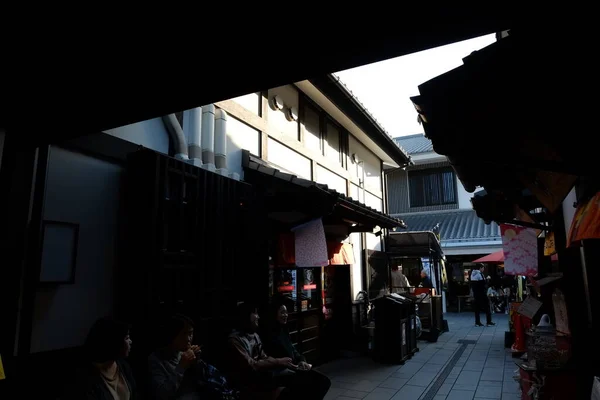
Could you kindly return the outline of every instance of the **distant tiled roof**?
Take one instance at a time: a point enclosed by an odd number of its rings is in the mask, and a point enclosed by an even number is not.
[[[435,151],[433,149],[432,142],[422,134],[416,134],[394,138],[394,141],[410,155],[415,154]]]
[[[440,225],[440,233],[442,245],[449,242],[458,243],[465,242],[465,243],[481,241],[493,241],[499,244],[501,243],[500,229],[496,223],[486,225],[483,220],[479,218],[474,210],[458,210],[434,212],[395,214],[393,216],[402,220],[406,223],[408,231],[428,231],[433,229],[438,222]]]

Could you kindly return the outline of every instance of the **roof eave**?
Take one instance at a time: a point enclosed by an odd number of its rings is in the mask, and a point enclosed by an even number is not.
[[[395,162],[400,166],[412,165],[412,161],[410,155],[400,148],[393,139],[374,118],[368,111],[338,78],[332,74],[328,74],[322,77],[309,79],[309,82],[314,86],[346,115]]]

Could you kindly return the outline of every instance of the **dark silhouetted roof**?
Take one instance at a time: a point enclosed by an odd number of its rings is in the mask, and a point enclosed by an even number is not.
[[[403,220],[408,227],[408,231],[431,231],[438,222],[440,225],[440,234],[442,244],[450,242],[458,243],[462,242],[491,241],[496,241],[501,242],[500,230],[497,224],[492,222],[491,224],[487,225],[477,216],[475,210],[456,210],[435,212],[431,212],[400,214],[395,214],[394,216]]]
[[[433,146],[431,141],[422,134],[416,134],[394,138],[394,141],[401,147],[410,155],[429,152],[433,152]]]

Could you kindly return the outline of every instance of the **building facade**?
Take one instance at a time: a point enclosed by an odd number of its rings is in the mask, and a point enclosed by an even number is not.
[[[415,165],[394,171],[388,175],[388,201],[390,214],[403,219],[411,230],[432,230],[438,223],[442,247],[446,256],[464,256],[465,260],[469,257],[477,258],[478,255],[485,255],[500,250],[502,246],[499,227],[494,223],[487,225],[473,211],[470,199],[471,195],[463,187],[446,157],[435,153],[431,141],[422,134],[417,134],[394,139],[410,155]]]
[[[19,317],[20,321],[14,353],[21,355],[42,354],[76,348],[82,344],[88,329],[97,317],[114,314],[119,307],[119,281],[123,264],[123,225],[131,210],[125,195],[132,172],[128,169],[128,156],[142,148],[174,157],[191,167],[196,166],[223,179],[248,183],[244,163],[244,154],[250,154],[263,163],[286,174],[326,186],[329,192],[351,200],[362,210],[385,219],[387,210],[385,172],[409,164],[410,158],[377,123],[335,76],[291,84],[223,101],[198,109],[181,111],[173,116],[148,120],[51,145],[42,151],[44,180],[39,182],[39,208],[40,227],[47,221],[64,222],[78,227],[77,255],[73,260],[72,281],[50,285],[27,284]],[[353,231],[343,241],[352,244],[354,264],[348,266],[350,273],[349,291],[352,299],[369,285],[368,252],[385,250],[381,230]],[[212,126],[210,140],[194,137],[194,126],[206,132],[205,123]],[[186,282],[181,273],[174,284],[182,285]],[[206,308],[218,300],[208,298]],[[204,160],[197,159],[194,154],[201,154]],[[186,148],[180,145],[183,136]]]

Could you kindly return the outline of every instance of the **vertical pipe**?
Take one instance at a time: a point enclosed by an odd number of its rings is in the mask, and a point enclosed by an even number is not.
[[[184,112],[184,132],[188,139],[188,148],[189,158],[193,160],[195,164],[202,165],[202,150],[201,146],[202,128],[202,108],[198,107]]]
[[[227,171],[227,161],[226,157],[227,153],[227,113],[221,109],[217,109],[215,113],[215,122],[214,145],[214,153],[215,165],[217,169],[222,170],[226,173]]]
[[[214,150],[214,139],[215,117],[215,108],[213,104],[202,106],[202,124],[201,128],[202,134],[201,140],[202,160],[206,169],[215,171]]]

